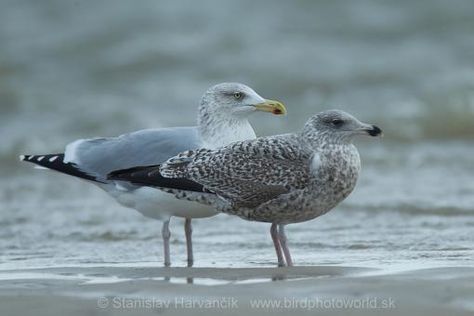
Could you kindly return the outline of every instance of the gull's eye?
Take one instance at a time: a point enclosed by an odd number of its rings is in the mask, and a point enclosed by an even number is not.
[[[344,123],[344,121],[340,119],[335,119],[333,120],[332,120],[331,124],[336,127],[339,127],[343,125]]]
[[[240,92],[235,92],[234,91],[233,96],[236,100],[240,100],[242,98],[243,94]]]

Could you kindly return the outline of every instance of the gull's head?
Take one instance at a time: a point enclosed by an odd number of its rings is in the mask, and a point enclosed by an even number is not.
[[[337,141],[351,141],[354,136],[361,135],[376,137],[378,136],[382,136],[382,130],[375,125],[364,123],[348,113],[340,110],[329,110],[318,113],[309,119],[304,128],[304,133],[308,135],[320,136],[324,135],[325,139]]]
[[[214,114],[229,115],[237,118],[241,117],[245,118],[252,113],[259,111],[271,113],[277,115],[282,115],[286,114],[286,108],[281,102],[273,100],[265,99],[258,94],[251,88],[241,83],[220,83],[208,89],[202,97],[201,106],[201,110]]]

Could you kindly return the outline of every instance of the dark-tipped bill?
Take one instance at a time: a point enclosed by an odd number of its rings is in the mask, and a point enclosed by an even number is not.
[[[383,136],[383,132],[382,131],[378,126],[374,125],[372,125],[372,128],[367,131],[369,135],[374,137],[379,136]]]
[[[287,112],[286,108],[283,103],[273,100],[266,100],[263,102],[255,105],[255,108],[259,111],[270,112],[276,115],[285,115]]]

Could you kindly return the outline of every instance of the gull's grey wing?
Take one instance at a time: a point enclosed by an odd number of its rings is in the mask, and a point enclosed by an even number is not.
[[[68,145],[65,152],[64,163],[74,165],[80,170],[101,180],[106,181],[107,174],[115,170],[130,168],[137,166],[152,165],[159,164],[182,151],[198,148],[200,144],[198,131],[196,127],[178,127],[174,128],[147,129],[115,137],[78,140]]]
[[[291,134],[286,136],[270,137],[236,143],[218,150],[200,150],[184,153],[177,157],[171,159],[161,166],[162,174],[166,177],[174,176],[187,178],[201,184],[207,189],[217,194],[237,206],[254,207],[285,193],[294,188],[303,188],[308,181],[310,169],[309,162],[311,154],[301,149]]]

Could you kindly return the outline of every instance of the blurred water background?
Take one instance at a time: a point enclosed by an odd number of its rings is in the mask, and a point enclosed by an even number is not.
[[[285,119],[262,115],[252,118],[260,136],[297,130],[311,114],[327,108],[339,108],[349,111],[362,120],[380,125],[385,130],[385,139],[358,141],[363,163],[363,172],[355,192],[338,208],[317,220],[287,227],[295,262],[300,265],[336,264],[387,267],[401,265],[415,266],[472,264],[474,257],[474,3],[470,0],[328,1],[299,0],[293,1],[154,1],[104,0],[98,1],[36,0],[0,0],[0,269],[48,266],[89,265],[162,265],[160,223],[121,207],[97,188],[66,176],[36,170],[16,159],[19,154],[60,152],[67,143],[78,138],[115,135],[143,128],[194,124],[198,99],[210,85],[225,81],[239,81],[250,85],[263,96],[284,101],[290,111]],[[242,221],[237,218],[221,215],[212,219],[195,221],[195,254],[197,266],[260,266],[274,264],[274,255],[267,225]],[[181,219],[172,221],[172,253],[175,265],[185,265],[184,239]]]

